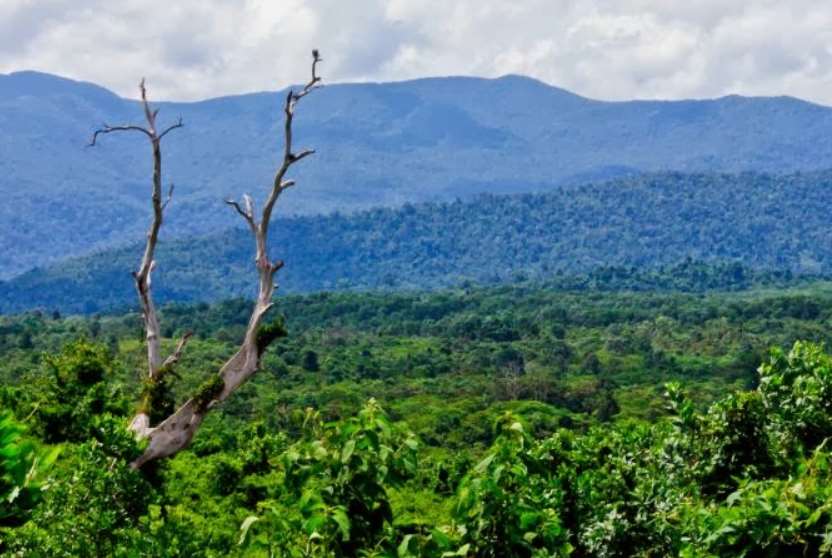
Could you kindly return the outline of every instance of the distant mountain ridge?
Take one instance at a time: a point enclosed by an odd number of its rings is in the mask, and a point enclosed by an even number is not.
[[[398,83],[331,84],[304,100],[296,121],[298,145],[314,147],[319,153],[298,167],[299,188],[286,194],[279,214],[316,214],[470,197],[483,193],[547,192],[566,185],[666,170],[781,173],[832,168],[832,109],[788,97],[766,98],[724,97],[716,100],[604,102],[592,100],[523,76],[495,78],[428,78]],[[147,222],[149,159],[143,137],[111,136],[94,149],[84,147],[92,130],[102,122],[141,121],[138,105],[98,86],[34,72],[0,75],[0,236],[0,278],[97,249],[140,240]],[[281,146],[279,93],[254,93],[187,103],[159,103],[163,123],[182,116],[187,127],[172,134],[165,146],[165,180],[176,184],[176,194],[164,232],[170,237],[202,235],[239,225],[221,200],[247,192],[262,200]]]
[[[451,287],[470,282],[492,284],[524,280],[545,281],[600,271],[600,278],[626,288],[637,274],[691,260],[717,266],[730,276],[735,269],[795,276],[832,276],[832,171],[776,176],[748,172],[739,175],[664,173],[560,188],[546,194],[482,195],[467,201],[417,204],[355,213],[283,218],[274,223],[270,256],[286,261],[279,277],[282,293],[367,289],[429,289]],[[93,312],[134,305],[135,294],[130,274],[141,255],[139,244],[67,261],[29,272],[0,285],[0,313],[36,308],[69,312]],[[251,295],[255,284],[250,233],[236,228],[206,237],[163,241],[157,254],[158,270],[154,275],[154,291],[158,301],[209,301]],[[693,284],[708,284],[697,269],[685,268]]]

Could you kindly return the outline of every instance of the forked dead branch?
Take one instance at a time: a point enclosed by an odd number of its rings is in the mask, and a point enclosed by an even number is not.
[[[151,292],[151,275],[155,267],[154,255],[165,210],[173,194],[172,185],[166,200],[162,201],[162,169],[161,140],[170,132],[184,125],[181,120],[157,133],[158,109],[153,109],[148,101],[144,80],[140,83],[141,99],[147,125],[104,126],[93,134],[90,145],[95,145],[100,135],[116,132],[136,131],[145,134],[152,145],[153,159],[152,204],[153,216],[139,270],[133,273],[140,301],[146,333],[148,368],[142,402],[129,427],[138,437],[148,441],[145,451],[132,465],[138,468],[151,461],[170,456],[187,447],[208,412],[227,398],[241,385],[260,369],[262,354],[273,340],[285,334],[281,323],[263,324],[264,317],[273,305],[272,298],[276,287],[275,274],[284,265],[281,260],[270,261],[267,249],[268,231],[273,210],[281,194],[296,183],[285,176],[292,166],[313,153],[312,149],[293,150],[293,120],[298,102],[321,85],[321,79],[317,74],[317,67],[321,60],[318,51],[314,49],[310,79],[298,92],[290,88],[283,102],[284,132],[284,146],[282,162],[275,173],[272,185],[259,217],[256,212],[254,199],[246,193],[242,197],[242,203],[232,200],[225,200],[244,219],[254,238],[255,248],[255,264],[258,274],[258,293],[241,346],[216,374],[206,381],[190,399],[156,424],[151,424],[155,404],[154,389],[163,389],[165,376],[172,372],[181,357],[190,334],[183,336],[173,353],[162,360],[160,325]]]

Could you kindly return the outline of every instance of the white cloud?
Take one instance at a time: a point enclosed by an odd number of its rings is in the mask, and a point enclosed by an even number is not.
[[[832,4],[807,0],[459,0],[114,0],[0,0],[0,72],[33,68],[100,83],[126,95],[133,95],[137,78],[146,75],[157,98],[192,99],[274,88],[305,79],[310,49],[319,47],[325,56],[324,75],[329,81],[386,80],[452,74],[495,76],[507,73],[527,74],[588,96],[607,99],[709,97],[727,94],[789,94],[832,104]]]

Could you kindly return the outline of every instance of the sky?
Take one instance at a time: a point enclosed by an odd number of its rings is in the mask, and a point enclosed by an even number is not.
[[[137,81],[145,75],[156,99],[195,100],[230,94],[276,89],[307,79],[312,48],[319,48],[324,59],[320,72],[327,82],[402,80],[428,76],[463,75],[494,77],[511,73],[528,75],[592,98],[611,100],[701,98],[727,95],[790,95],[832,105],[832,2],[826,0],[271,0],[0,0],[0,74],[29,68],[98,83],[122,95],[135,97]]]

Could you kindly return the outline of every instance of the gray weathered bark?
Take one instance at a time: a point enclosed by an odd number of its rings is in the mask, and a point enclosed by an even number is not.
[[[162,225],[164,212],[173,194],[173,184],[169,189],[167,198],[163,203],[162,196],[162,166],[161,139],[173,130],[183,126],[182,120],[164,129],[161,133],[157,131],[156,120],[159,111],[151,108],[148,98],[144,79],[139,84],[142,105],[147,127],[134,125],[110,126],[106,124],[101,128],[95,131],[89,145],[95,146],[99,136],[115,132],[130,131],[140,132],[147,136],[152,148],[153,164],[153,172],[151,198],[153,215],[151,225],[147,233],[144,252],[138,270],[132,273],[140,302],[144,324],[147,356],[147,375],[146,382],[150,383],[158,381],[163,370],[160,327],[158,317],[151,293],[151,276],[156,264],[154,257],[160,229]],[[129,428],[141,436],[146,433],[150,425],[149,415],[146,409],[136,414]],[[189,336],[185,335],[171,358],[170,367],[177,361]]]
[[[242,204],[231,200],[226,202],[242,216],[252,233],[255,243],[255,264],[258,274],[258,293],[242,344],[236,353],[226,362],[217,375],[204,384],[199,391],[172,414],[155,426],[150,425],[148,412],[138,413],[131,424],[131,430],[149,442],[143,454],[131,464],[138,468],[151,461],[173,455],[188,446],[207,413],[219,403],[225,400],[241,385],[259,370],[262,355],[275,333],[262,326],[263,318],[272,306],[276,273],[284,265],[281,260],[270,262],[267,251],[268,231],[273,210],[281,194],[295,184],[285,177],[292,165],[315,152],[308,149],[294,153],[292,139],[292,125],[297,102],[319,86],[321,79],[316,75],[317,65],[321,60],[317,51],[313,51],[312,78],[300,91],[289,90],[284,102],[284,145],[283,160],[275,175],[272,186],[259,219],[255,215],[254,202],[250,196],[244,195]],[[154,224],[148,237],[148,248],[137,278],[137,285],[144,285],[139,281],[147,277],[146,288],[139,291],[145,313],[155,318],[149,293],[149,276],[153,266],[152,261],[153,249],[161,220],[161,211],[155,213]],[[151,359],[150,345],[158,342],[158,321],[151,322],[146,318],[148,333],[148,359],[150,368],[159,371],[158,344]],[[175,364],[184,342],[185,338],[172,357]],[[159,179],[154,165],[154,196]],[[145,276],[140,273],[147,260],[151,261]],[[154,161],[161,161],[157,156],[158,140],[154,144]],[[155,119],[155,114],[149,111],[146,104],[146,114]],[[154,209],[158,206],[154,198]]]

